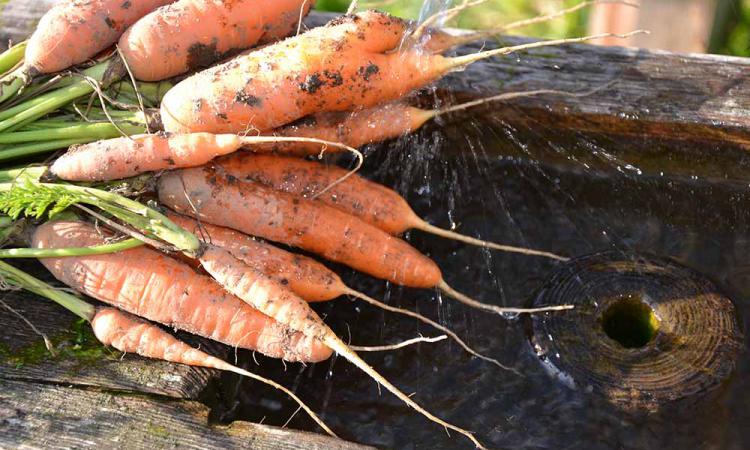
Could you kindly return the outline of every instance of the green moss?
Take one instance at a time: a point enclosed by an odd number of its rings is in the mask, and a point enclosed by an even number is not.
[[[147,433],[163,438],[168,438],[170,435],[168,430],[163,426],[154,424],[149,422],[146,429]]]
[[[17,349],[12,349],[6,345],[0,343],[0,361],[4,364],[19,367],[38,364],[48,360],[76,360],[76,367],[89,366],[112,356],[112,352],[98,342],[88,322],[80,319],[72,323],[69,329],[49,337],[52,344],[55,355],[49,352],[41,338],[30,345]]]

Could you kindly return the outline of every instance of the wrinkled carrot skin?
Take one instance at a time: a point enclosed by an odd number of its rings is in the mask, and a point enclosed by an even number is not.
[[[41,19],[30,39],[25,54],[25,64],[32,74],[57,72],[86,61],[116,42],[123,32],[140,18],[159,7],[171,3],[172,0],[63,0],[52,7]]]
[[[431,118],[431,111],[426,111],[397,101],[360,110],[341,112],[326,112],[314,114],[288,125],[276,129],[270,134],[285,137],[308,137],[339,142],[355,148],[399,137],[415,131]],[[253,148],[255,152],[264,151],[287,155],[299,156],[316,155],[320,153],[322,148],[321,144],[279,142],[281,143],[264,144],[259,148]],[[326,147],[326,153],[337,153],[343,150],[338,148]]]
[[[247,235],[231,229],[206,223],[198,224],[197,220],[169,212],[168,217],[181,227],[196,235],[199,239],[224,249],[253,269],[259,271],[281,283],[308,302],[328,301],[343,295],[345,288],[341,279],[333,272],[320,263],[311,258],[289,252],[266,242],[255,239]]]
[[[196,274],[193,269],[154,250],[142,247],[114,254],[94,256],[40,259],[46,268],[59,280],[78,291],[133,314],[167,326],[186,331],[233,346],[255,350],[272,357],[282,358],[289,361],[320,361],[328,358],[332,351],[316,340],[294,332],[286,326],[259,312],[225,291],[209,277]],[[33,246],[39,248],[84,247],[103,244],[105,238],[92,226],[83,222],[59,222],[47,222],[36,229],[33,238]]]
[[[118,350],[125,353],[134,353],[144,357],[162,360],[191,366],[225,369],[227,364],[223,361],[194,348],[179,340],[161,328],[135,316],[111,307],[98,308],[98,310],[91,323],[95,335],[102,344],[113,347]]]
[[[69,151],[54,162],[50,169],[51,173],[62,179],[70,181],[105,181],[126,178],[150,171],[200,166],[219,156],[231,153],[243,146],[241,137],[232,134],[216,135],[205,133],[196,133],[180,135],[171,135],[167,133],[158,134],[110,139],[72,147]]]
[[[119,46],[135,77],[144,81],[155,81],[167,79],[193,70],[206,67],[246,48],[284,38],[296,30],[298,21],[308,13],[314,1],[310,0],[180,0],[156,10],[145,16],[124,33],[119,42]]]
[[[342,263],[362,272],[406,286],[427,288],[436,286],[442,279],[440,271],[434,262],[403,241],[356,218],[319,202],[300,198],[253,183],[242,182],[236,178],[223,176],[219,166],[204,166],[203,168],[185,169],[165,174],[159,179],[158,192],[161,203],[178,212],[198,218],[206,222],[235,229],[244,233],[308,250],[330,260]]]
[[[310,308],[309,304],[295,294],[287,287],[260,272],[249,267],[225,250],[209,243],[200,257],[201,264],[220,284],[234,293],[240,298],[247,299],[250,305],[281,323],[298,332],[323,340],[328,333],[328,328],[316,313]]]
[[[315,199],[332,207],[357,217],[370,224],[390,234],[398,235],[413,227],[421,221],[402,197],[393,190],[354,174],[332,186],[349,172],[337,166],[290,157],[244,153],[236,153],[218,160],[215,164],[221,166],[226,173],[243,181],[254,182],[297,196],[311,198],[331,185],[330,189]]]
[[[179,83],[166,94],[161,106],[161,116],[166,131],[187,132],[239,133],[249,130],[267,132],[315,112],[352,110],[358,107],[368,107],[395,99],[442,76],[449,66],[450,59],[416,50],[385,54],[381,52],[395,47],[403,36],[399,22],[386,14],[368,11],[358,16],[348,16],[335,20],[327,26],[313,29],[303,34],[263,48],[196,74]]]

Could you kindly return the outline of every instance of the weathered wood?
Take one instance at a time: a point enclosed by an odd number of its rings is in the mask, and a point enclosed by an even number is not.
[[[22,291],[0,293],[0,300],[21,314],[53,342],[57,356],[51,355],[47,350],[41,337],[32,330],[24,321],[0,304],[0,327],[3,331],[0,335],[0,378],[10,380],[28,380],[84,386],[131,392],[149,393],[178,398],[195,399],[204,390],[210,378],[216,375],[216,371],[146,359],[133,355],[122,355],[101,346],[90,332],[88,324],[77,324],[78,318],[50,301]],[[23,267],[46,281],[52,281],[52,277],[39,265],[26,263]]]
[[[60,448],[93,449],[110,448],[135,449],[190,448],[194,449],[213,448],[272,450],[314,449],[349,450],[367,448],[321,435],[243,422],[235,422],[228,426],[208,426],[208,409],[200,403],[189,401],[157,401],[137,395],[126,395],[49,385],[0,380],[0,448]]]

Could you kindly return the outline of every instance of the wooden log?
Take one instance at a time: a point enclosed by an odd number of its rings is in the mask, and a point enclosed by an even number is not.
[[[217,371],[146,359],[133,355],[125,355],[103,347],[91,333],[89,325],[49,300],[23,291],[13,291],[0,294],[0,327],[3,331],[0,335],[0,378],[8,380],[27,380],[85,386],[121,391],[156,394],[174,398],[195,399],[205,388],[211,378],[217,375]],[[53,282],[52,276],[37,263],[22,263],[23,269],[46,281]],[[6,306],[21,314],[40,332],[46,335],[53,343],[56,356],[48,351],[41,336],[16,314],[8,310]],[[210,348],[226,353],[226,347],[217,345]]]
[[[200,403],[189,401],[158,401],[138,395],[126,395],[65,387],[57,385],[28,383],[0,379],[0,448],[64,448],[87,449],[116,448],[124,449],[203,448],[218,448],[272,450],[316,449],[351,450],[368,448],[320,435],[243,422],[235,422],[228,426],[208,426],[208,409]]]

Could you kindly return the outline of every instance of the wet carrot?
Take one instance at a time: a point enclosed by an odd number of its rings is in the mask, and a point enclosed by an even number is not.
[[[74,289],[136,315],[165,325],[183,330],[233,346],[256,350],[269,356],[294,361],[319,361],[330,357],[331,350],[312,338],[293,332],[289,328],[248,306],[238,299],[228,294],[210,278],[196,274],[190,267],[149,248],[136,248],[127,251],[105,255],[61,258],[47,258],[40,260],[56,278]],[[107,236],[101,234],[92,226],[83,222],[47,222],[37,228],[33,236],[33,246],[39,248],[89,247],[102,244]]]
[[[436,264],[404,241],[385,232],[357,218],[317,201],[303,199],[254,183],[244,182],[223,172],[220,166],[212,165],[166,173],[160,177],[157,188],[160,202],[174,210],[212,224],[228,227],[252,235],[304,249],[378,278],[388,280],[400,285],[418,288],[437,288],[467,305],[501,314],[539,311],[519,308],[505,308],[476,301],[454,290],[444,281],[440,270]],[[567,307],[553,307],[543,309],[567,309]]]
[[[450,337],[470,354],[504,369],[510,369],[495,359],[481,354],[470,347],[452,330],[420,314],[401,308],[391,306],[347,286],[336,273],[314,259],[287,251],[268,243],[231,229],[206,223],[200,223],[194,219],[179,214],[167,213],[168,217],[178,225],[200,237],[203,242],[209,243],[225,250],[252,269],[258,271],[280,283],[307,302],[329,301],[341,296],[348,295],[362,300],[384,310],[414,318],[441,331]]]
[[[403,34],[396,20],[385,14],[368,11],[357,16],[347,16],[322,27],[244,55],[183,80],[167,93],[161,105],[162,120],[167,131],[180,132],[194,132],[203,131],[217,133],[254,131],[267,132],[315,112],[351,110],[397,99],[440,78],[449,72],[493,56],[507,54],[520,50],[572,42],[581,42],[595,37],[539,42],[502,48],[451,58],[411,48],[399,52],[381,53],[396,46]]]
[[[281,284],[252,269],[221,248],[209,244],[200,259],[204,268],[230,292],[271,317],[295,330],[317,338],[363,371],[379,384],[383,386],[402,401],[432,421],[462,434],[472,441],[477,448],[484,448],[471,432],[447,422],[434,415],[422,407],[399,389],[363,360],[331,330],[307,303]]]
[[[147,81],[163,80],[197,69],[206,67],[231,55],[255,45],[274,41],[287,36],[296,30],[299,22],[309,11],[315,0],[180,0],[151,12],[136,23],[119,39],[119,47],[136,79]]]
[[[254,182],[300,197],[313,198],[335,208],[352,215],[390,234],[399,235],[410,229],[417,229],[440,236],[474,245],[505,251],[545,257],[561,260],[567,259],[547,252],[499,244],[470,237],[431,225],[420,218],[397,192],[333,165],[283,156],[242,153],[223,158],[216,161],[225,173],[243,181]]]
[[[288,395],[318,423],[326,432],[335,437],[335,433],[303,402],[294,393],[277,383],[237,367],[186,344],[156,325],[120,310],[110,307],[98,308],[91,322],[95,336],[102,344],[110,346],[124,353],[134,353],[144,357],[172,362],[197,367],[203,367],[236,373],[262,382],[282,391]]]
[[[332,142],[328,142],[315,139],[253,136],[240,136],[232,134],[215,135],[208,133],[195,133],[180,135],[165,133],[155,134],[109,139],[71,147],[69,151],[55,161],[50,168],[51,174],[68,181],[106,181],[130,177],[146,172],[199,166],[208,162],[221,155],[225,155],[236,151],[243,147],[251,147],[261,144],[284,142],[314,142],[318,145],[332,148],[343,147],[352,152],[358,153],[355,149]]]

